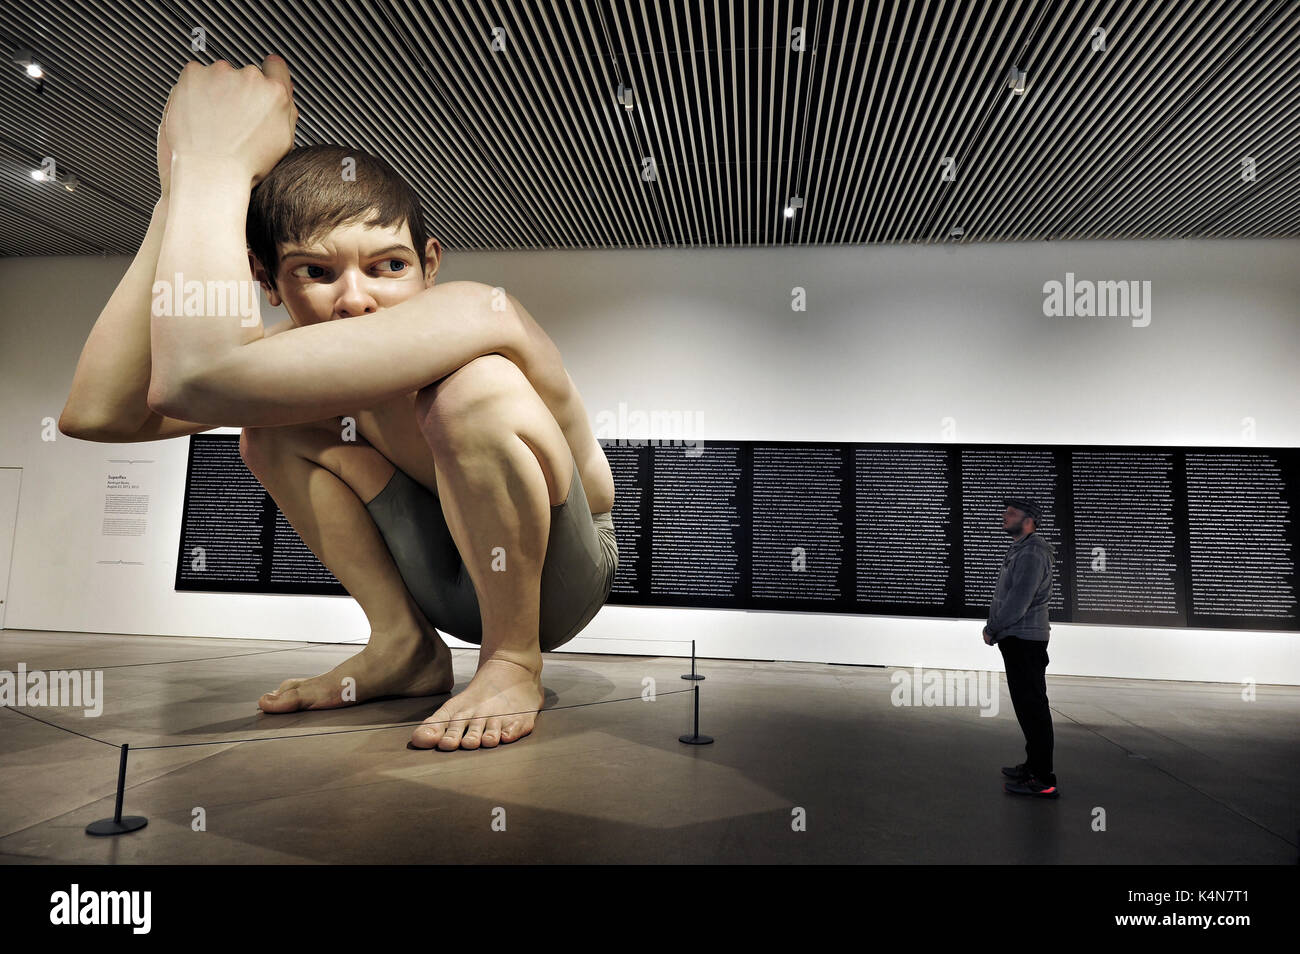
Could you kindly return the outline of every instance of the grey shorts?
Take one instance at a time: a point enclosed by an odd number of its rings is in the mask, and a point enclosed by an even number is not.
[[[365,505],[392,555],[407,588],[417,605],[436,628],[467,642],[482,643],[481,617],[475,588],[445,520],[438,497],[398,468],[386,487]],[[542,652],[551,651],[573,638],[588,624],[608,599],[619,559],[612,514],[591,515],[575,461],[568,499],[550,510],[550,530],[541,579],[539,644]]]

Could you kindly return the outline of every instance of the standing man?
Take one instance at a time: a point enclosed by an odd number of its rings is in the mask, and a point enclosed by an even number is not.
[[[1052,547],[1035,532],[1042,512],[1034,501],[1010,497],[1004,501],[1003,529],[1014,539],[1004,559],[983,636],[987,645],[997,644],[1004,658],[1007,681],[1017,719],[1026,739],[1027,762],[1011,767],[1003,767],[1004,791],[1011,794],[1053,798],[1060,796],[1053,768],[1053,730],[1044,676],[1049,660],[1047,649],[1050,631],[1049,612],[1054,555]]]

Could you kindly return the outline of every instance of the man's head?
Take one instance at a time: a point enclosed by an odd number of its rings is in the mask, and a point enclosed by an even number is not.
[[[443,251],[437,241],[427,237],[418,196],[387,162],[362,150],[332,145],[300,147],[289,152],[252,191],[246,227],[250,266],[274,307],[283,304],[297,326],[373,312],[400,303],[433,284]],[[344,176],[346,158],[355,161],[354,175]]]
[[[1034,502],[1026,500],[1009,498],[1003,501],[1005,508],[1003,516],[1003,530],[1017,540],[1021,539],[1036,530],[1041,511]]]

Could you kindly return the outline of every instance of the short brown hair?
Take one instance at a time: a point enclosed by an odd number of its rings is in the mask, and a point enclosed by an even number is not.
[[[357,148],[326,144],[300,147],[290,150],[252,191],[246,223],[246,239],[250,250],[266,269],[271,286],[275,287],[280,262],[279,249],[282,244],[308,244],[335,228],[355,221],[371,227],[400,227],[403,222],[408,225],[422,273],[425,266],[426,231],[418,195],[386,161]],[[345,158],[355,159],[355,181],[344,181],[342,173]]]

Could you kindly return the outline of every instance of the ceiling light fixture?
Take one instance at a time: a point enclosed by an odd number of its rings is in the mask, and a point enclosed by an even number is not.
[[[34,59],[34,54],[30,49],[24,48],[20,48],[13,53],[12,62],[23,67],[27,75],[34,79],[41,79],[44,75],[43,69]]]

